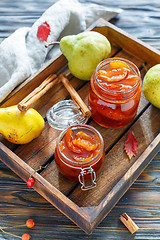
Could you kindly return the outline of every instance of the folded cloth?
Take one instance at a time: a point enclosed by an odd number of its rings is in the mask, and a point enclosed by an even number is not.
[[[111,19],[117,14],[121,12],[121,9],[112,9],[102,6],[95,4],[79,3],[78,0],[59,0],[44,12],[42,16],[35,22],[31,28],[28,27],[24,27],[17,30],[10,36],[3,41],[0,45],[0,102],[19,84],[32,74],[36,72],[45,62],[54,57],[57,53],[57,48],[52,46],[52,47],[45,48],[46,41],[42,41],[37,38],[37,31],[39,26],[45,22],[49,25],[51,31],[47,39],[47,42],[52,42],[61,39],[64,35],[76,34],[83,31],[96,20],[101,17],[107,20]]]

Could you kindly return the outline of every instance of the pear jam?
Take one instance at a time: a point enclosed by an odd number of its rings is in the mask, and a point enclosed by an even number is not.
[[[101,62],[97,67],[91,78],[91,84],[89,94],[89,105],[92,115],[93,120],[103,127],[112,128],[117,128],[122,127],[128,124],[132,121],[136,114],[140,99],[141,93],[142,83],[139,70],[133,63],[125,59],[119,58],[110,58]]]
[[[103,165],[105,153],[104,152],[104,144],[103,139],[99,132],[94,128],[88,125],[81,124],[79,125],[75,125],[68,128],[61,132],[58,139],[55,151],[55,160],[57,167],[61,173],[63,175],[67,178],[74,181],[79,181],[82,185],[81,189],[85,190],[90,189],[96,186],[95,180],[97,175],[100,171]],[[89,185],[86,186],[86,181],[89,180]]]

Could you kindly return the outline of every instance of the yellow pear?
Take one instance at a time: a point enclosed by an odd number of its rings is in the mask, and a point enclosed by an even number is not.
[[[9,141],[16,144],[25,144],[31,141],[40,135],[44,127],[44,120],[40,114],[35,110],[32,108],[28,109],[26,112],[21,112],[16,105],[13,106],[4,108],[0,108],[0,133]]]
[[[143,80],[143,92],[147,100],[155,106],[159,108],[160,108],[160,64],[157,64],[149,69],[146,74]]]

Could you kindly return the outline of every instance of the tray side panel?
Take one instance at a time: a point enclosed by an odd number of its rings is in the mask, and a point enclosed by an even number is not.
[[[33,188],[48,201],[60,211],[73,221],[76,224],[86,232],[89,233],[90,231],[90,223],[91,217],[87,215],[85,211],[84,211],[75,204],[52,185],[47,181],[40,175],[38,173],[34,173],[34,170],[29,166],[25,163],[10,150],[0,142],[0,160],[4,163],[21,178],[25,181],[27,181],[30,175],[34,176],[35,182]]]
[[[95,26],[94,31],[97,31],[106,36],[112,44],[116,44],[115,45],[120,47],[134,56],[144,60],[146,62],[150,62],[151,65],[154,65],[159,63],[160,61],[160,51],[154,48],[138,39],[112,24],[102,19],[101,18],[98,22],[97,20],[97,26]]]
[[[120,199],[139,176],[141,173],[147,166],[152,160],[159,150],[160,148],[160,133],[147,148],[137,160],[133,165],[124,175],[120,180],[113,188],[109,193],[97,207],[93,208],[91,215],[92,216],[91,231],[92,232],[96,227],[105,217],[111,210]]]

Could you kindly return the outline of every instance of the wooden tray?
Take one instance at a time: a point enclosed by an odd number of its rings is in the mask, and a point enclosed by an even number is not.
[[[159,132],[160,128],[160,111],[149,103],[142,94],[141,99],[136,118],[127,126],[119,129],[106,129],[98,126],[92,119],[89,124],[95,127],[102,135],[104,139],[106,156],[104,166],[97,178],[97,187],[88,191],[82,191],[78,183],[75,183],[64,178],[58,171],[55,165],[54,156],[54,151],[57,137],[60,131],[51,128],[46,121],[45,129],[39,137],[28,144],[24,145],[15,145],[8,142],[1,135],[0,150],[0,159],[20,177],[26,182],[32,172],[42,165],[49,163],[46,169],[33,175],[36,180],[33,188],[46,199],[87,233],[90,234],[114,206],[153,158],[160,148],[160,136]],[[102,19],[100,19],[88,29],[99,32],[106,36],[112,44],[112,51],[111,56],[117,56],[125,58],[132,61],[139,67],[142,77],[150,67],[160,62],[160,52],[138,40]],[[35,74],[29,78],[12,92],[8,98],[2,103],[1,107],[5,107],[16,104],[32,91],[36,87],[50,74],[54,72],[58,74],[63,71],[67,70],[67,61],[63,55],[60,55],[50,61]],[[45,118],[47,110],[59,100],[69,98],[69,95],[61,83],[59,83],[48,92],[32,106]],[[132,129],[138,141],[138,152],[135,157],[129,160],[124,150],[124,143],[131,129]],[[88,91],[90,83],[77,79],[69,74],[70,81],[77,90],[87,104]]]

